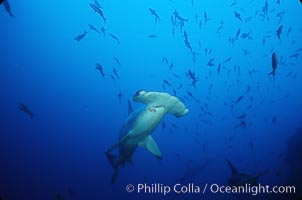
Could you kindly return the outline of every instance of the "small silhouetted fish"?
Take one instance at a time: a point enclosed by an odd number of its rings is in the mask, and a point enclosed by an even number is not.
[[[68,186],[67,188],[67,192],[69,195],[71,200],[72,196],[73,198],[74,192],[71,186]]]
[[[5,0],[0,3],[1,4],[2,3],[7,13],[12,17],[14,17],[14,15],[12,13],[10,5],[8,1],[9,0]]]
[[[243,54],[243,55],[247,55],[251,53],[246,49],[244,49],[242,50]]]
[[[233,58],[229,57],[227,59],[223,61],[223,63],[227,63],[227,62],[231,61],[231,59]]]
[[[209,90],[211,90],[212,89],[214,84],[212,83],[211,83],[208,89]]]
[[[231,7],[235,6],[237,3],[237,1],[236,0],[229,6]]]
[[[295,53],[291,55],[290,54],[289,58],[293,58],[297,59],[300,55],[300,53]]]
[[[102,25],[101,30],[102,32],[105,37],[106,31],[106,30]]]
[[[237,13],[239,12],[234,11],[234,15],[236,19],[237,19],[242,23],[243,22],[241,17],[240,13]]]
[[[97,28],[90,24],[89,23],[89,28],[94,31],[100,34],[100,32]]]
[[[163,57],[162,59],[162,63],[163,62],[167,64],[169,63],[167,57]]]
[[[171,87],[172,87],[171,83],[166,80],[163,80],[163,83]]]
[[[181,78],[178,74],[174,73],[171,74],[178,79],[182,79]]]
[[[56,193],[56,195],[55,195],[57,200],[63,200],[63,198],[61,194],[60,193]]]
[[[211,67],[215,65],[213,62],[215,58],[211,58],[208,62],[207,65]]]
[[[298,52],[302,51],[302,48],[300,48],[295,51]]]
[[[120,66],[121,65],[119,59],[116,57],[114,57],[115,62]]]
[[[174,88],[173,87],[173,92],[174,96],[177,96],[177,94]]]
[[[166,125],[164,121],[162,123],[162,129],[165,129],[166,127]]]
[[[118,79],[120,79],[120,76],[119,76],[117,71],[114,67],[113,69],[113,72]]]
[[[195,98],[191,92],[187,91],[187,93],[191,98],[195,100]]]
[[[287,77],[290,77],[293,73],[294,72],[289,72],[287,75]]]
[[[246,128],[246,122],[242,120],[241,119],[240,125],[241,127]]]
[[[97,0],[94,0],[94,2],[97,7],[102,9],[102,7]]]
[[[276,31],[277,36],[279,40],[280,42],[281,40],[281,36],[283,28],[283,25],[280,25]]]
[[[120,44],[120,41],[117,36],[113,34],[109,34],[109,36],[115,40],[116,40],[117,43]]]
[[[250,36],[251,32],[247,32],[249,33],[242,33],[240,37],[244,39],[248,38],[251,39],[252,39],[251,34]]]
[[[277,68],[278,63],[278,59],[276,54],[277,53],[273,52],[272,57],[272,72],[271,72],[267,75],[272,75],[274,79],[275,75],[275,72]]]
[[[174,66],[173,62],[172,61],[169,67],[169,71],[171,71],[171,70]]]
[[[244,93],[248,93],[250,90],[250,86],[248,86],[246,92]]]
[[[121,102],[122,96],[123,96],[121,92],[119,92],[117,96],[118,96],[119,102],[120,104]]]
[[[285,95],[284,96],[283,98],[285,99],[289,97],[291,95],[289,93]]]
[[[277,117],[275,115],[272,119],[272,123],[276,123],[277,119]]]
[[[219,63],[217,69],[217,74],[220,74],[221,67],[221,63]]]
[[[160,22],[160,18],[156,11],[156,10],[149,8],[149,10],[152,16],[153,15],[155,18],[155,24],[158,22]]]
[[[292,31],[292,27],[289,27],[286,35],[288,36],[291,31]]]
[[[89,32],[85,31],[83,33],[75,37],[74,40],[78,41],[78,42],[82,40],[86,35],[86,34]]]
[[[111,79],[116,83],[116,81],[115,77],[111,74],[110,75]]]
[[[103,70],[103,67],[98,63],[96,63],[96,69],[99,70],[99,71],[104,79],[105,75],[106,77],[106,75]]]
[[[200,106],[201,111],[204,113],[206,113],[207,112],[203,106]]]
[[[239,27],[236,33],[235,40],[237,40],[238,39],[241,32],[241,29]]]
[[[196,14],[194,15],[195,23],[198,24],[198,20],[199,16]]]
[[[244,114],[237,116],[236,119],[244,119],[246,116],[246,114]]]
[[[96,5],[92,3],[89,3],[90,7],[97,13],[98,13],[105,23],[106,23],[106,19],[103,12],[100,7],[99,7]]]
[[[182,88],[183,84],[180,84],[178,88],[177,87],[178,90]]]
[[[220,32],[224,25],[224,23],[221,19],[220,24],[221,25],[217,28],[216,33],[220,34]]]
[[[179,127],[173,123],[172,122],[171,126],[176,129]]]
[[[245,96],[239,96],[235,102],[235,103],[239,103],[244,97]]]
[[[252,151],[254,148],[253,142],[249,142],[249,144]]]
[[[19,110],[20,110],[24,112],[30,116],[31,119],[32,117],[33,119],[34,115],[29,108],[25,105],[21,103],[18,104]]]
[[[206,25],[206,23],[211,19],[209,18],[208,17],[208,16],[206,12],[204,12],[204,25]]]
[[[149,34],[148,37],[151,38],[157,38],[158,36],[154,34]]]

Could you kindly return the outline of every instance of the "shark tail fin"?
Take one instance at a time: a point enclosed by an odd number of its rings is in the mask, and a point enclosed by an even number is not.
[[[113,172],[111,183],[113,184],[115,181],[119,173],[119,163],[118,158],[117,156],[112,154],[108,152],[105,153],[109,162],[113,168],[114,170],[114,174]]]
[[[238,171],[231,162],[227,159],[226,160],[231,170],[232,174],[233,175],[239,174],[238,173]]]

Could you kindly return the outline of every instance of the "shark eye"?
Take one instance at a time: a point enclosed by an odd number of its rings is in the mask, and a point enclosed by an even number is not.
[[[135,95],[135,96],[139,96],[141,93],[142,92],[145,90],[138,90]]]

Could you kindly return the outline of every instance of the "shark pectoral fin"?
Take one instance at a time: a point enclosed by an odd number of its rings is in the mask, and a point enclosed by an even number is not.
[[[161,159],[161,153],[159,148],[153,138],[149,135],[143,142],[138,145],[144,148],[154,155],[156,157],[159,159]]]

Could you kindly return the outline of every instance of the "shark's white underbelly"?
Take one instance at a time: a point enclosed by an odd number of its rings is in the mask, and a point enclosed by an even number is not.
[[[161,121],[165,115],[166,111],[164,107],[155,107],[157,108],[150,106],[152,107],[146,107],[139,116],[136,120],[136,121],[133,125],[132,130],[128,133],[134,136],[130,138],[136,138],[136,142],[139,142],[140,140],[144,140],[145,138],[146,137],[152,133]]]

